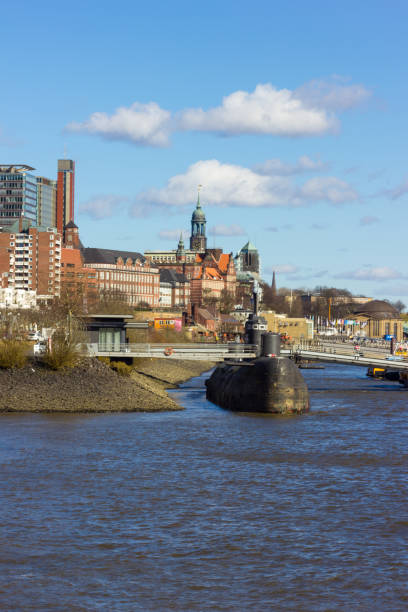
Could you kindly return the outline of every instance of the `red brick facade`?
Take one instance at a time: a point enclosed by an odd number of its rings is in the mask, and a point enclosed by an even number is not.
[[[2,286],[28,290],[35,290],[38,296],[51,297],[60,295],[60,278],[62,241],[60,233],[51,230],[43,231],[34,227],[23,229],[24,222],[20,218],[18,232],[0,232],[0,274],[2,278]]]

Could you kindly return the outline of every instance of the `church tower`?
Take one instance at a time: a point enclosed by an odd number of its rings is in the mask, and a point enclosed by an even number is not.
[[[190,249],[196,251],[200,253],[205,253],[207,246],[207,241],[205,233],[206,227],[206,220],[205,215],[201,207],[199,193],[198,195],[196,208],[192,215],[191,224],[191,228]]]
[[[186,260],[186,256],[185,251],[183,238],[181,232],[176,253],[176,260],[179,262],[184,263]]]

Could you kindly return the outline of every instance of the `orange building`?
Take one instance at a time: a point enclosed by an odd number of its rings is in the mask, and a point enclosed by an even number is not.
[[[229,254],[223,253],[221,249],[209,249],[203,254],[197,254],[191,279],[191,302],[194,304],[202,304],[206,297],[213,297],[220,300],[223,290],[235,296],[236,286],[236,273],[232,253]]]

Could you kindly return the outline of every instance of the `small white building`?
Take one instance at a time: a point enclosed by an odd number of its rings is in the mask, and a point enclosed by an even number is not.
[[[0,309],[35,309],[37,306],[37,294],[35,290],[16,289],[11,287],[0,288]]]

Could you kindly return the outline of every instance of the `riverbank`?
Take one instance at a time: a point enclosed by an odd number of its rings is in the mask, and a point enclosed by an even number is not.
[[[120,376],[108,366],[96,359],[86,359],[79,366],[63,371],[53,371],[35,363],[20,369],[0,370],[0,412],[152,412],[183,409],[167,395],[166,388],[176,387],[180,383],[210,369],[214,364],[210,362],[199,362],[157,359],[138,360],[130,377]]]

